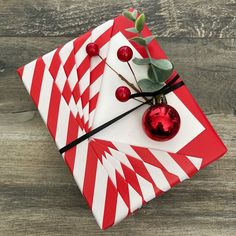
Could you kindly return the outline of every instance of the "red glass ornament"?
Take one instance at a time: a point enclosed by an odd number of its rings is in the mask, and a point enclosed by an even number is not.
[[[90,43],[86,46],[86,50],[87,54],[91,57],[100,55],[99,54],[99,50],[100,52],[99,46],[95,43]]]
[[[159,141],[166,141],[172,139],[178,132],[180,128],[180,124],[181,122],[180,117],[178,113],[173,107],[163,103],[155,105],[152,106],[144,113],[142,122],[143,128],[148,137],[149,137],[154,140]]]
[[[119,60],[123,62],[127,62],[131,60],[133,56],[133,52],[131,48],[128,46],[122,46],[122,48],[121,46],[117,52],[117,56]]]
[[[121,102],[125,102],[128,101],[131,95],[131,92],[129,88],[125,86],[120,86],[122,87],[119,87],[116,91],[115,95],[117,99]]]

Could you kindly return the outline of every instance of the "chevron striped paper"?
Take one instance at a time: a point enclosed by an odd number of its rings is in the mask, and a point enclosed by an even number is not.
[[[105,229],[119,222],[149,201],[167,191],[178,183],[190,178],[201,169],[220,157],[226,152],[226,148],[206,118],[187,88],[184,86],[166,96],[169,104],[179,112],[181,119],[181,127],[179,132],[172,140],[162,143],[151,140],[144,134],[141,123],[142,115],[148,106],[143,107],[95,135],[79,144],[62,155],[74,178],[79,188],[89,205],[101,229]],[[131,100],[126,103],[120,103],[115,98],[115,92],[118,87],[124,84],[110,68],[107,63],[132,82],[133,78],[127,64],[119,61],[116,56],[118,48],[125,45],[131,46],[135,57],[143,58],[147,56],[143,48],[128,40],[135,34],[125,31],[132,26],[132,22],[122,16],[118,17],[107,22],[45,55],[18,69],[19,74],[27,90],[39,111],[56,144],[59,149],[113,118],[138,105],[137,101]],[[153,40],[149,45],[152,56],[157,59],[165,59],[166,55],[157,42]],[[100,46],[100,57],[89,57],[86,52],[86,45],[93,42]],[[131,62],[134,71],[138,79],[145,78],[148,68],[137,66]],[[151,32],[145,27],[143,36],[150,36]],[[172,76],[176,75],[175,71]]]

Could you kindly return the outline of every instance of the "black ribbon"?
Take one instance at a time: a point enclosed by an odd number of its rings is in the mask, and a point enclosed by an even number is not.
[[[151,102],[154,99],[150,99],[124,113],[109,121],[89,132],[77,139],[73,141],[58,151],[62,154],[71,149],[80,143],[84,141],[94,135],[113,124],[143,106]],[[175,82],[179,79],[179,75],[177,74],[172,80],[161,89],[157,91],[153,92],[144,92],[133,94],[132,93],[131,98],[142,97],[154,97],[158,95],[163,94],[165,95],[179,88],[184,85],[183,81],[180,82],[175,84]]]
[[[143,97],[152,97],[150,96],[154,97],[161,94],[165,95],[175,90],[184,85],[184,82],[182,81],[176,84],[173,84],[181,77],[177,74],[172,80],[161,89],[157,91],[153,92],[144,92],[133,94],[132,94],[130,98]]]

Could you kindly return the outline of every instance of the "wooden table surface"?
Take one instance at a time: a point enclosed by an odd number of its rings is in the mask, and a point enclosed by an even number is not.
[[[235,173],[236,165],[236,31],[236,0],[230,0],[144,0],[144,5],[148,18],[149,25],[158,36],[161,45],[183,78],[190,90],[225,143],[229,150],[223,158],[201,171],[190,180],[177,186],[159,198],[152,201],[132,216],[104,232],[99,229],[87,205],[58,152],[56,147],[24,87],[15,72],[16,68],[47,52],[118,14],[129,6],[129,0],[6,0],[0,0],[0,232],[0,236],[15,235],[236,235],[236,203],[235,199],[236,189]]]

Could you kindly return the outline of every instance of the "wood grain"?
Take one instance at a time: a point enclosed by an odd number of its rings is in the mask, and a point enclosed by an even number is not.
[[[85,201],[78,190],[72,177],[63,162],[49,134],[37,112],[24,112],[13,114],[2,114],[0,126],[1,132],[0,140],[1,144],[0,189],[0,235],[118,235],[122,233],[129,235],[133,234],[138,235],[197,235],[200,231],[202,235],[230,235],[235,229],[236,217],[236,206],[235,197],[236,191],[234,178],[236,165],[235,159],[236,149],[235,145],[236,129],[236,118],[232,115],[209,115],[208,117],[224,140],[229,149],[228,155],[200,172],[190,180],[179,185],[164,195],[152,201],[137,213],[119,224],[105,232],[100,231]]]
[[[236,41],[231,39],[183,39],[161,38],[159,41],[162,47],[166,52],[170,59],[174,64],[177,70],[203,109],[207,113],[219,113],[224,112],[229,114],[236,111],[236,96],[236,82],[235,78],[236,72]],[[3,69],[0,73],[0,111],[5,112],[18,111],[32,109],[34,107],[24,87],[16,74],[16,68],[35,59],[38,55],[42,55],[71,39],[72,38],[59,38],[55,37],[45,38],[0,37],[0,49],[1,53],[0,66]],[[18,53],[14,55],[15,51]]]
[[[184,182],[157,199],[153,200],[139,211],[119,224],[104,232],[99,229],[92,214],[63,161],[57,149],[23,85],[16,74],[16,68],[46,53],[76,36],[116,15],[129,6],[129,0],[80,0],[0,0],[0,236],[37,235],[155,235],[236,235],[236,183],[235,179],[236,159],[236,78],[236,0],[186,0],[144,0],[144,6],[148,16],[149,25],[159,36],[159,41],[194,96],[225,143],[229,150],[225,157],[207,167],[189,180]]]
[[[16,0],[7,0],[9,1],[0,0],[0,36],[10,36],[14,35],[23,36],[76,36],[80,34],[117,15],[124,9],[130,8],[129,0],[89,0],[85,1],[69,0],[26,0],[22,1]],[[159,37],[194,37],[231,38],[235,38],[236,34],[236,4],[235,0],[216,0],[212,1],[198,0],[190,0],[186,1],[178,0],[144,0],[144,7],[149,19],[148,24]]]

